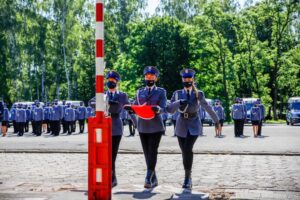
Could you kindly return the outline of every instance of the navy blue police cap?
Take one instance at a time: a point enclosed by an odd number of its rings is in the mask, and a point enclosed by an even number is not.
[[[115,71],[112,70],[108,72],[106,76],[106,79],[110,78],[114,78],[117,82],[118,81],[121,79],[119,74]]]
[[[180,71],[180,76],[181,74],[182,78],[193,78],[196,72],[194,70],[190,69],[184,69]]]
[[[159,72],[157,68],[154,66],[148,66],[144,68],[144,72],[143,73],[144,75],[148,74],[152,74],[156,76],[157,78],[159,76]]]

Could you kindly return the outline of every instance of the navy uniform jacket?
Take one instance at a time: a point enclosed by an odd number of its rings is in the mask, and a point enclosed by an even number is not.
[[[66,107],[65,111],[64,112],[64,120],[68,122],[75,121],[76,113],[75,114],[75,109],[74,109],[70,107]]]
[[[232,113],[231,111],[232,119],[234,120],[238,120],[245,119],[246,114],[247,116],[247,111],[245,109],[244,105],[239,103],[235,103],[232,107]]]
[[[33,116],[32,120],[35,121],[43,121],[44,117],[44,113],[43,108],[39,107],[35,107],[32,112],[32,118]]]
[[[9,112],[8,108],[4,108],[3,113],[3,117],[2,121],[6,121],[4,122],[9,121]]]
[[[252,107],[251,110],[251,121],[260,121],[261,119],[261,111],[259,107]]]
[[[16,119],[15,117],[16,122],[21,123],[19,122],[24,122],[25,123],[27,118],[26,115],[26,110],[22,108],[18,109],[16,111]]]
[[[44,108],[44,120],[50,120],[50,106],[49,108],[48,106]]]
[[[82,106],[79,106],[77,109],[78,116],[78,120],[85,120],[87,117],[87,111],[86,107]]]
[[[197,136],[202,135],[203,132],[201,123],[200,118],[198,112],[200,108],[200,106],[205,109],[212,118],[215,123],[216,123],[220,122],[216,114],[213,110],[211,106],[208,104],[202,91],[198,91],[199,100],[198,98],[197,100],[196,94],[193,90],[192,93],[191,92],[189,103],[185,108],[180,108],[180,100],[184,100],[187,99],[187,93],[185,89],[179,90],[178,90],[174,92],[172,97],[171,102],[168,106],[167,109],[168,112],[173,113],[177,111],[177,110],[181,113],[196,113],[195,117],[189,118],[185,118],[180,114],[176,123],[175,134],[180,137],[184,137],[183,138],[187,137],[188,132],[192,135]]]
[[[134,104],[137,105],[142,105],[146,103],[148,105],[158,105],[161,109],[161,113],[165,112],[166,110],[167,99],[166,94],[166,90],[162,88],[155,86],[154,86],[151,91],[149,95],[148,94],[148,87],[140,88],[137,92],[137,93]],[[151,134],[152,133],[164,132],[165,130],[162,117],[160,113],[153,118],[154,119],[148,120],[142,119],[138,117],[137,119],[137,123],[133,122],[138,125],[137,126],[138,132],[143,133]]]
[[[61,106],[57,105],[53,105],[51,112],[51,120],[54,121],[58,121],[62,119],[63,114],[63,110]]]
[[[106,95],[107,101],[109,101],[109,100],[118,102],[118,104],[115,104],[109,105],[108,110],[109,114],[110,113],[112,120],[112,136],[121,136],[123,133],[123,123],[121,119],[121,113],[123,109],[124,105],[129,104],[128,97],[126,93],[119,91],[115,91],[113,96],[112,99],[108,99],[110,98],[109,92],[107,90]]]
[[[263,104],[259,104],[258,106],[260,109],[261,113],[261,117],[260,121],[264,120],[265,116],[265,108]]]
[[[26,109],[26,111],[27,121],[31,121],[32,120],[32,116],[31,112],[33,112],[29,109]]]
[[[224,120],[225,119],[224,108],[221,106],[214,106],[213,109],[216,113],[219,119],[220,120]]]
[[[87,108],[87,118],[94,116],[95,116],[95,112],[93,108],[89,106]]]
[[[17,120],[16,119],[16,108],[11,108],[10,112],[11,114],[10,119],[13,121]]]

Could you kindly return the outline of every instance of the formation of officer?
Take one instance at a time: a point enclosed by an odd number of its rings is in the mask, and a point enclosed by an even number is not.
[[[211,116],[217,128],[219,125],[219,121],[218,117],[210,105],[206,101],[204,93],[196,88],[194,83],[194,79],[195,71],[191,69],[185,69],[180,72],[181,78],[182,76],[183,89],[175,91],[172,96],[171,103],[167,107],[167,111],[171,113],[178,111],[180,114],[177,119],[175,130],[175,133],[178,139],[179,146],[182,152],[183,164],[185,172],[185,176],[182,187],[188,189],[192,189],[192,178],[191,178],[193,159],[193,147],[198,137],[198,136],[202,134],[202,128],[201,121],[199,115],[200,105]]]

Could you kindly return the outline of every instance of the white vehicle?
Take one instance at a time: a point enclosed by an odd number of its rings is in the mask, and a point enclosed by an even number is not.
[[[288,110],[286,116],[286,121],[287,125],[291,124],[292,126],[296,123],[300,123],[300,97],[291,97],[293,98],[289,98],[288,103]]]
[[[209,124],[209,126],[212,126],[213,125],[213,121],[210,115],[205,111],[205,115],[204,119],[203,124]],[[214,102],[213,101],[212,99],[207,99],[206,97],[206,101],[209,102],[207,103],[213,107]],[[200,120],[201,118],[201,112],[200,110],[199,113]],[[201,110],[201,108],[199,109]]]
[[[247,112],[246,110],[247,114],[246,121],[244,122],[248,123],[251,123],[251,109],[254,105],[254,104],[257,100],[257,98],[243,98],[243,104],[247,105],[246,106]]]
[[[66,106],[69,102],[72,106],[73,104],[76,108],[80,106],[80,102],[82,101],[72,100],[66,100]],[[58,105],[62,105],[63,103],[63,101],[58,101]]]

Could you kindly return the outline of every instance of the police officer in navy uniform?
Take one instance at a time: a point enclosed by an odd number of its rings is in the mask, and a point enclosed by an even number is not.
[[[64,118],[65,114],[65,110],[67,109],[68,105],[66,105],[66,100],[63,100],[62,103],[63,117],[61,121],[62,126],[63,128],[63,132],[61,133],[67,133],[68,131],[68,124],[65,120]]]
[[[7,107],[6,103],[3,103],[3,107],[2,122],[2,129],[1,127],[2,131],[1,129],[2,132],[2,136],[5,137],[8,129],[9,115],[9,111]]]
[[[85,121],[87,117],[87,110],[85,106],[84,105],[84,101],[83,103],[81,100],[80,105],[77,109],[78,117],[79,127],[79,131],[80,129],[79,133],[83,133],[84,131]]]
[[[23,109],[23,105],[22,104],[18,104],[18,107],[16,111],[16,124],[18,132],[18,136],[23,136],[24,132],[24,128],[26,121],[26,111],[27,110]]]
[[[123,109],[124,105],[130,104],[129,103],[127,94],[118,90],[118,83],[121,79],[119,74],[115,71],[112,70],[107,73],[106,78],[106,82],[107,90],[105,93],[106,99],[108,103],[109,107],[108,108],[108,114],[111,116],[112,120],[112,187],[115,187],[117,184],[115,165],[116,160],[120,142],[123,134],[123,123],[120,115]]]
[[[192,184],[191,173],[193,161],[193,147],[198,137],[198,136],[202,134],[202,127],[200,118],[198,113],[200,106],[205,109],[212,118],[214,122],[217,127],[219,126],[219,120],[216,114],[213,110],[211,106],[206,101],[204,93],[196,88],[194,84],[194,79],[195,71],[191,69],[185,69],[180,72],[184,88],[180,90],[175,91],[171,99],[171,103],[168,105],[167,110],[168,112],[173,113],[179,111],[180,115],[178,117],[176,124],[175,133],[178,138],[179,145],[182,153],[184,169],[185,171],[185,178],[182,187],[186,189],[192,189]]]
[[[17,104],[16,103],[14,104],[13,105],[10,111],[10,115],[11,113],[10,118],[13,124],[13,131],[14,129],[13,133],[17,133],[18,132],[17,128],[16,117]]]
[[[73,131],[73,122],[75,119],[75,110],[72,108],[71,103],[67,103],[66,107],[64,109],[64,122],[66,127],[65,127],[67,130],[68,135],[71,135]]]
[[[51,134],[55,136],[58,136],[60,132],[60,122],[63,116],[63,112],[62,107],[58,105],[58,101],[56,98],[54,101],[54,105],[52,107],[50,115],[51,113],[51,128],[52,132]]]
[[[258,107],[260,108],[261,114],[261,118],[259,122],[258,129],[258,131],[257,136],[261,136],[261,133],[263,122],[265,118],[265,108],[260,99],[257,99]]]
[[[215,107],[214,105],[213,109],[216,113],[218,115],[219,121],[220,126],[218,128],[217,126],[215,130],[216,134],[216,137],[221,137],[222,133],[222,129],[225,118],[224,108],[222,107],[221,102],[220,100],[216,100],[215,103]]]
[[[50,104],[51,103],[47,102],[45,107],[44,108],[44,124],[43,122],[44,126],[45,132],[50,133],[50,120],[49,122],[50,118],[49,119],[50,115]]]
[[[35,107],[32,112],[32,116],[33,116],[32,120],[34,121],[35,127],[34,134],[37,136],[41,136],[42,132],[42,123],[44,119],[44,112],[43,108],[40,107],[40,102],[38,101],[36,101]]]
[[[243,137],[243,132],[245,117],[247,114],[244,105],[243,105],[241,100],[238,96],[235,100],[235,104],[233,104],[231,114],[231,116],[234,121],[234,131],[235,137]]]
[[[152,106],[152,109],[156,115],[153,119],[147,120],[140,118],[137,119],[137,129],[139,133],[147,166],[147,170],[144,187],[147,188],[152,188],[158,185],[157,178],[155,171],[157,161],[158,149],[160,141],[162,136],[165,132],[165,129],[162,118],[161,113],[165,112],[167,102],[166,91],[165,89],[155,86],[159,75],[159,72],[155,66],[149,66],[144,69],[144,75],[146,87],[141,88],[137,90],[137,92],[134,104],[140,105],[146,104]],[[130,109],[129,107],[125,107],[126,109]]]
[[[25,125],[25,133],[29,132],[29,124],[31,121],[31,124],[32,124],[31,120],[32,121],[31,107],[27,105],[26,104],[24,108],[26,109],[26,113],[27,119]]]

